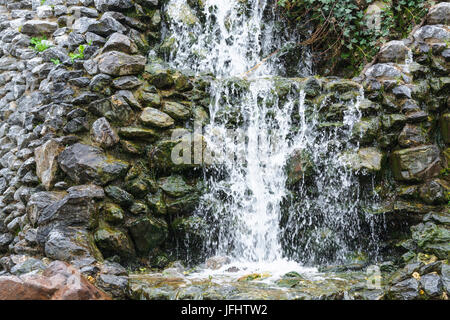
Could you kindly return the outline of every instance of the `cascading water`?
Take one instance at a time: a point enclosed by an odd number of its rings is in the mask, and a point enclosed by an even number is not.
[[[343,128],[325,129],[319,124],[320,106],[306,106],[301,80],[279,78],[277,76],[307,76],[311,74],[311,62],[305,49],[294,45],[300,41],[300,35],[280,26],[273,9],[274,2],[269,0],[229,1],[215,0],[197,1],[171,0],[166,6],[167,25],[163,47],[168,43],[175,47],[166,57],[173,68],[190,71],[199,74],[209,73],[217,77],[211,88],[210,123],[203,131],[209,148],[216,153],[215,164],[207,174],[207,192],[203,196],[196,214],[208,222],[206,248],[207,254],[228,255],[241,262],[268,263],[294,257],[298,261],[319,261],[340,258],[349,250],[349,241],[357,238],[355,232],[361,230],[358,224],[360,220],[359,186],[356,179],[339,156],[345,150],[356,150],[359,145],[349,144],[353,125],[360,117],[358,106],[362,92],[349,102],[343,118]],[[307,154],[314,165],[314,178],[302,182],[298,190],[291,192],[287,187],[286,162],[298,150]],[[290,66],[294,60],[297,74],[283,67],[288,56]],[[267,60],[262,60],[280,48],[286,48]],[[298,59],[292,59],[294,50]],[[323,253],[323,259],[316,258]]]

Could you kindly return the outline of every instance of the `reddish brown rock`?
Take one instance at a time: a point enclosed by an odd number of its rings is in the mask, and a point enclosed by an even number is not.
[[[64,262],[59,261],[55,261],[48,266],[41,275],[36,274],[30,275],[24,275],[19,277],[15,276],[4,276],[0,277],[0,300],[107,300],[111,299],[108,295],[98,289],[82,276],[77,269]]]

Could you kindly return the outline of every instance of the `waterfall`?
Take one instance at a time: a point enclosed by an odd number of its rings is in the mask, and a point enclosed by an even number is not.
[[[202,1],[170,0],[165,8],[166,19],[165,42],[173,44],[174,49],[165,57],[173,68],[199,74],[211,74],[216,78],[211,87],[210,124],[203,129],[208,146],[215,154],[215,164],[206,174],[206,190],[196,214],[208,223],[205,249],[208,254],[227,255],[241,262],[269,263],[291,257],[299,261],[320,261],[342,258],[349,249],[348,243],[358,237],[360,214],[359,186],[356,178],[340,159],[340,154],[345,150],[358,150],[358,145],[349,142],[353,126],[361,117],[358,106],[363,96],[362,91],[347,104],[342,127],[324,129],[320,121],[321,105],[306,105],[302,81],[291,78],[309,76],[313,72],[307,49],[295,45],[301,39],[301,35],[282,25],[273,10],[274,1],[264,0],[208,0]],[[296,152],[305,152],[314,166],[314,178],[301,182],[297,190],[288,190],[287,185],[286,162]],[[280,53],[269,59],[263,60],[281,47]],[[295,74],[287,66],[295,60]],[[299,60],[291,58],[294,51]]]

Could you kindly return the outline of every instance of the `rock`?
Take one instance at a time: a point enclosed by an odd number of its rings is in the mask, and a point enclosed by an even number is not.
[[[365,75],[368,77],[386,79],[396,79],[400,77],[402,75],[400,70],[393,66],[385,63],[377,63],[366,70]]]
[[[155,248],[164,243],[168,235],[168,228],[167,224],[164,220],[152,217],[147,217],[143,218],[139,218],[131,221],[127,224],[132,238],[135,244],[137,251],[142,255],[148,255],[150,251]]]
[[[448,264],[443,263],[441,267],[441,272],[443,287],[447,294],[449,294],[450,292],[450,265]]]
[[[158,110],[157,109],[148,107],[144,109],[139,118],[140,120],[143,124],[159,128],[167,128],[173,126],[175,122],[170,116],[165,113]]]
[[[395,179],[402,181],[420,181],[425,178],[434,176],[440,173],[440,159],[439,154],[440,152],[438,147],[433,145],[424,146],[411,148],[395,151],[391,155],[391,164]]]
[[[15,265],[15,266],[11,268],[10,272],[14,275],[19,275],[26,274],[32,272],[36,273],[36,271],[41,271],[45,269],[46,267],[42,261],[38,259],[34,258],[29,258],[23,262]]]
[[[223,266],[228,264],[231,263],[231,259],[229,257],[223,256],[218,256],[214,257],[207,259],[206,263],[206,267],[209,269],[215,270],[219,269]]]
[[[134,54],[138,52],[137,46],[134,43],[130,38],[120,33],[115,32],[117,33],[112,34],[104,46],[102,50],[103,53],[110,51],[118,51],[123,52],[129,54]]]
[[[112,128],[106,118],[103,117],[98,119],[93,123],[92,128],[91,134],[93,142],[94,142],[105,148],[110,148],[117,144],[120,140],[117,134]]]
[[[58,157],[58,162],[61,168],[71,179],[77,183],[85,183],[92,182],[96,184],[104,185],[116,179],[125,175],[129,168],[129,164],[123,161],[109,158],[104,155],[100,149],[80,143],[77,143],[66,148]]]
[[[160,136],[154,131],[155,130],[142,128],[132,127],[124,127],[126,128],[121,128],[119,131],[119,135],[125,138],[134,139],[154,141]]]
[[[370,147],[368,148],[363,148],[358,150],[357,153],[348,153],[343,155],[342,158],[343,161],[349,164],[352,170],[358,171],[362,170],[366,170],[370,172],[377,172],[381,170],[382,166],[383,157],[383,153],[376,148]]]
[[[134,247],[132,243],[127,234],[117,229],[112,228],[104,223],[102,223],[98,230],[95,232],[94,237],[96,244],[102,253],[105,258],[111,257],[117,255],[121,257],[125,261],[129,259],[135,255]]]
[[[122,208],[118,205],[113,203],[106,203],[104,207],[104,213],[105,221],[110,223],[113,224],[117,224],[124,220],[124,212]]]
[[[179,103],[173,102],[165,102],[162,111],[166,113],[176,120],[186,120],[190,118],[191,112],[189,108]]]
[[[416,41],[419,42],[430,42],[437,41],[442,42],[449,41],[450,39],[450,33],[444,26],[430,25],[426,25],[416,30],[413,35]]]
[[[123,90],[131,90],[136,88],[140,86],[141,82],[137,77],[133,76],[126,76],[118,78],[117,78],[113,80],[113,85],[116,89]]]
[[[67,189],[68,195],[71,199],[79,199],[86,198],[91,199],[102,200],[105,196],[103,188],[99,186],[91,184],[87,185],[84,185],[74,186]]]
[[[134,199],[133,196],[124,190],[116,186],[107,186],[105,189],[107,195],[120,205],[125,207],[129,207],[134,203]]]
[[[57,30],[58,26],[58,24],[54,22],[50,22],[42,20],[30,20],[26,22],[25,22],[22,27],[21,32],[27,35],[34,36],[50,35]]]
[[[404,280],[398,283],[389,288],[388,295],[390,299],[403,300],[411,300],[418,299],[419,297],[419,284],[417,280],[413,278],[409,278],[411,279]]]
[[[78,270],[66,263],[59,261],[54,261],[45,269],[42,275],[38,275],[8,276],[0,276],[0,286],[2,289],[0,292],[0,300],[110,300],[110,297],[92,285],[82,276]]]
[[[142,56],[138,55],[133,56],[120,52],[114,51],[110,51],[112,52],[107,52],[98,57],[98,67],[100,72],[114,76],[120,76],[133,75],[140,74],[144,69],[146,62],[146,58]]]
[[[431,298],[437,298],[441,295],[443,286],[442,287],[442,282],[439,276],[435,273],[430,273],[425,275],[420,278],[420,284],[424,291],[427,296]]]
[[[160,188],[167,194],[172,197],[181,197],[193,191],[193,189],[191,186],[187,185],[182,176],[178,175],[172,175],[172,176],[165,178],[160,179],[159,182]]]
[[[448,200],[447,195],[450,191],[450,186],[443,180],[439,179],[435,179],[427,182],[420,187],[419,192],[420,197],[425,203],[430,204],[445,204]]]
[[[450,113],[445,113],[447,114],[443,114],[440,119],[440,124],[441,132],[443,139],[445,143],[450,144]]]
[[[409,50],[402,41],[398,41],[394,40],[387,43],[381,48],[378,54],[378,62],[381,63],[393,62],[396,63],[403,63],[407,56]]]
[[[362,144],[369,144],[373,142],[378,136],[380,129],[380,119],[377,117],[370,118],[364,118],[357,122],[354,126],[352,130],[352,139],[358,141]]]
[[[421,223],[412,227],[411,228],[411,239],[415,242],[417,246],[422,252],[435,255],[440,259],[448,259],[450,256],[450,231],[448,227],[442,226],[437,225],[432,222],[427,222],[425,223]]]
[[[124,299],[127,297],[128,281],[128,277],[124,276],[120,276],[105,274],[101,274],[97,279],[96,286],[109,294],[116,299]]]
[[[450,24],[450,3],[448,2],[442,2],[437,4],[430,9],[426,19],[426,23],[431,25],[436,24]]]
[[[406,124],[401,132],[398,137],[399,145],[402,147],[414,147],[426,144],[427,140],[427,136],[426,131],[421,128],[421,126],[409,124]]]
[[[41,146],[35,149],[36,174],[39,178],[46,189],[49,190],[53,185],[55,181],[56,175],[58,168],[58,164],[57,159],[60,153],[64,150],[63,146],[53,139],[51,139]]]
[[[96,9],[100,11],[100,12],[113,11],[123,11],[129,9],[133,7],[133,2],[130,0],[94,0],[95,5]]]
[[[26,208],[28,220],[30,221],[32,226],[36,224],[39,218],[41,212],[47,207],[54,203],[63,199],[67,194],[66,192],[37,192],[32,194],[27,204],[27,208]]]

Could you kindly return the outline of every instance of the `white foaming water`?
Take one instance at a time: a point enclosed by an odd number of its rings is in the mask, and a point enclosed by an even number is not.
[[[299,39],[299,34],[289,34],[286,28],[277,28],[275,19],[266,19],[264,15],[268,12],[273,15],[272,9],[274,1],[262,0],[251,0],[245,1],[235,0],[205,0],[202,8],[192,9],[185,0],[171,0],[167,5],[166,10],[170,23],[168,33],[176,48],[170,54],[169,59],[173,67],[180,69],[188,69],[198,72],[209,72],[219,78],[224,77],[242,76],[276,50],[291,44],[295,44]],[[274,57],[260,65],[252,72],[251,76],[274,75],[279,71],[277,63],[278,59]],[[310,68],[311,64],[309,60],[303,60],[298,68]]]
[[[345,129],[337,129],[329,134],[320,133],[317,117],[321,106],[317,106],[312,120],[306,117],[305,94],[297,81],[275,78],[284,72],[277,56],[259,63],[277,48],[281,48],[284,41],[295,43],[299,40],[297,35],[286,35],[288,28],[276,28],[277,21],[267,18],[267,12],[271,13],[273,1],[265,0],[205,0],[203,9],[192,10],[185,0],[170,0],[165,10],[169,17],[166,33],[166,41],[173,41],[175,48],[168,59],[172,67],[182,70],[189,69],[198,74],[206,72],[212,73],[217,79],[212,85],[210,111],[211,121],[204,131],[208,147],[221,156],[219,163],[207,175],[207,191],[202,198],[196,214],[208,222],[206,250],[209,254],[225,255],[233,257],[233,263],[216,271],[208,271],[211,275],[224,274],[231,265],[247,272],[268,272],[274,276],[290,271],[311,272],[315,270],[305,268],[283,257],[283,234],[293,238],[286,243],[291,247],[300,247],[296,237],[303,237],[303,227],[311,231],[301,249],[311,257],[316,245],[320,245],[320,237],[315,237],[313,233],[322,234],[324,229],[338,232],[337,237],[353,232],[344,229],[352,224],[358,212],[351,185],[355,181],[338,157],[345,148],[355,122],[361,118],[358,108],[362,93],[349,107],[344,116],[343,122]],[[305,199],[300,208],[292,206],[287,221],[292,224],[279,227],[282,216],[282,206],[289,193],[286,187],[287,176],[285,170],[286,161],[297,149],[310,151],[314,161],[327,166],[332,172],[318,172],[319,178],[314,181],[320,191],[326,193],[314,196],[302,192],[310,186],[304,185],[298,194]],[[298,66],[298,76],[311,75],[311,61],[304,58]],[[342,252],[346,250],[345,241],[338,242]],[[297,129],[293,130],[295,116],[299,119]],[[288,255],[299,259],[300,251]],[[324,220],[321,210],[327,210]],[[249,76],[251,80],[244,79],[242,75]]]

